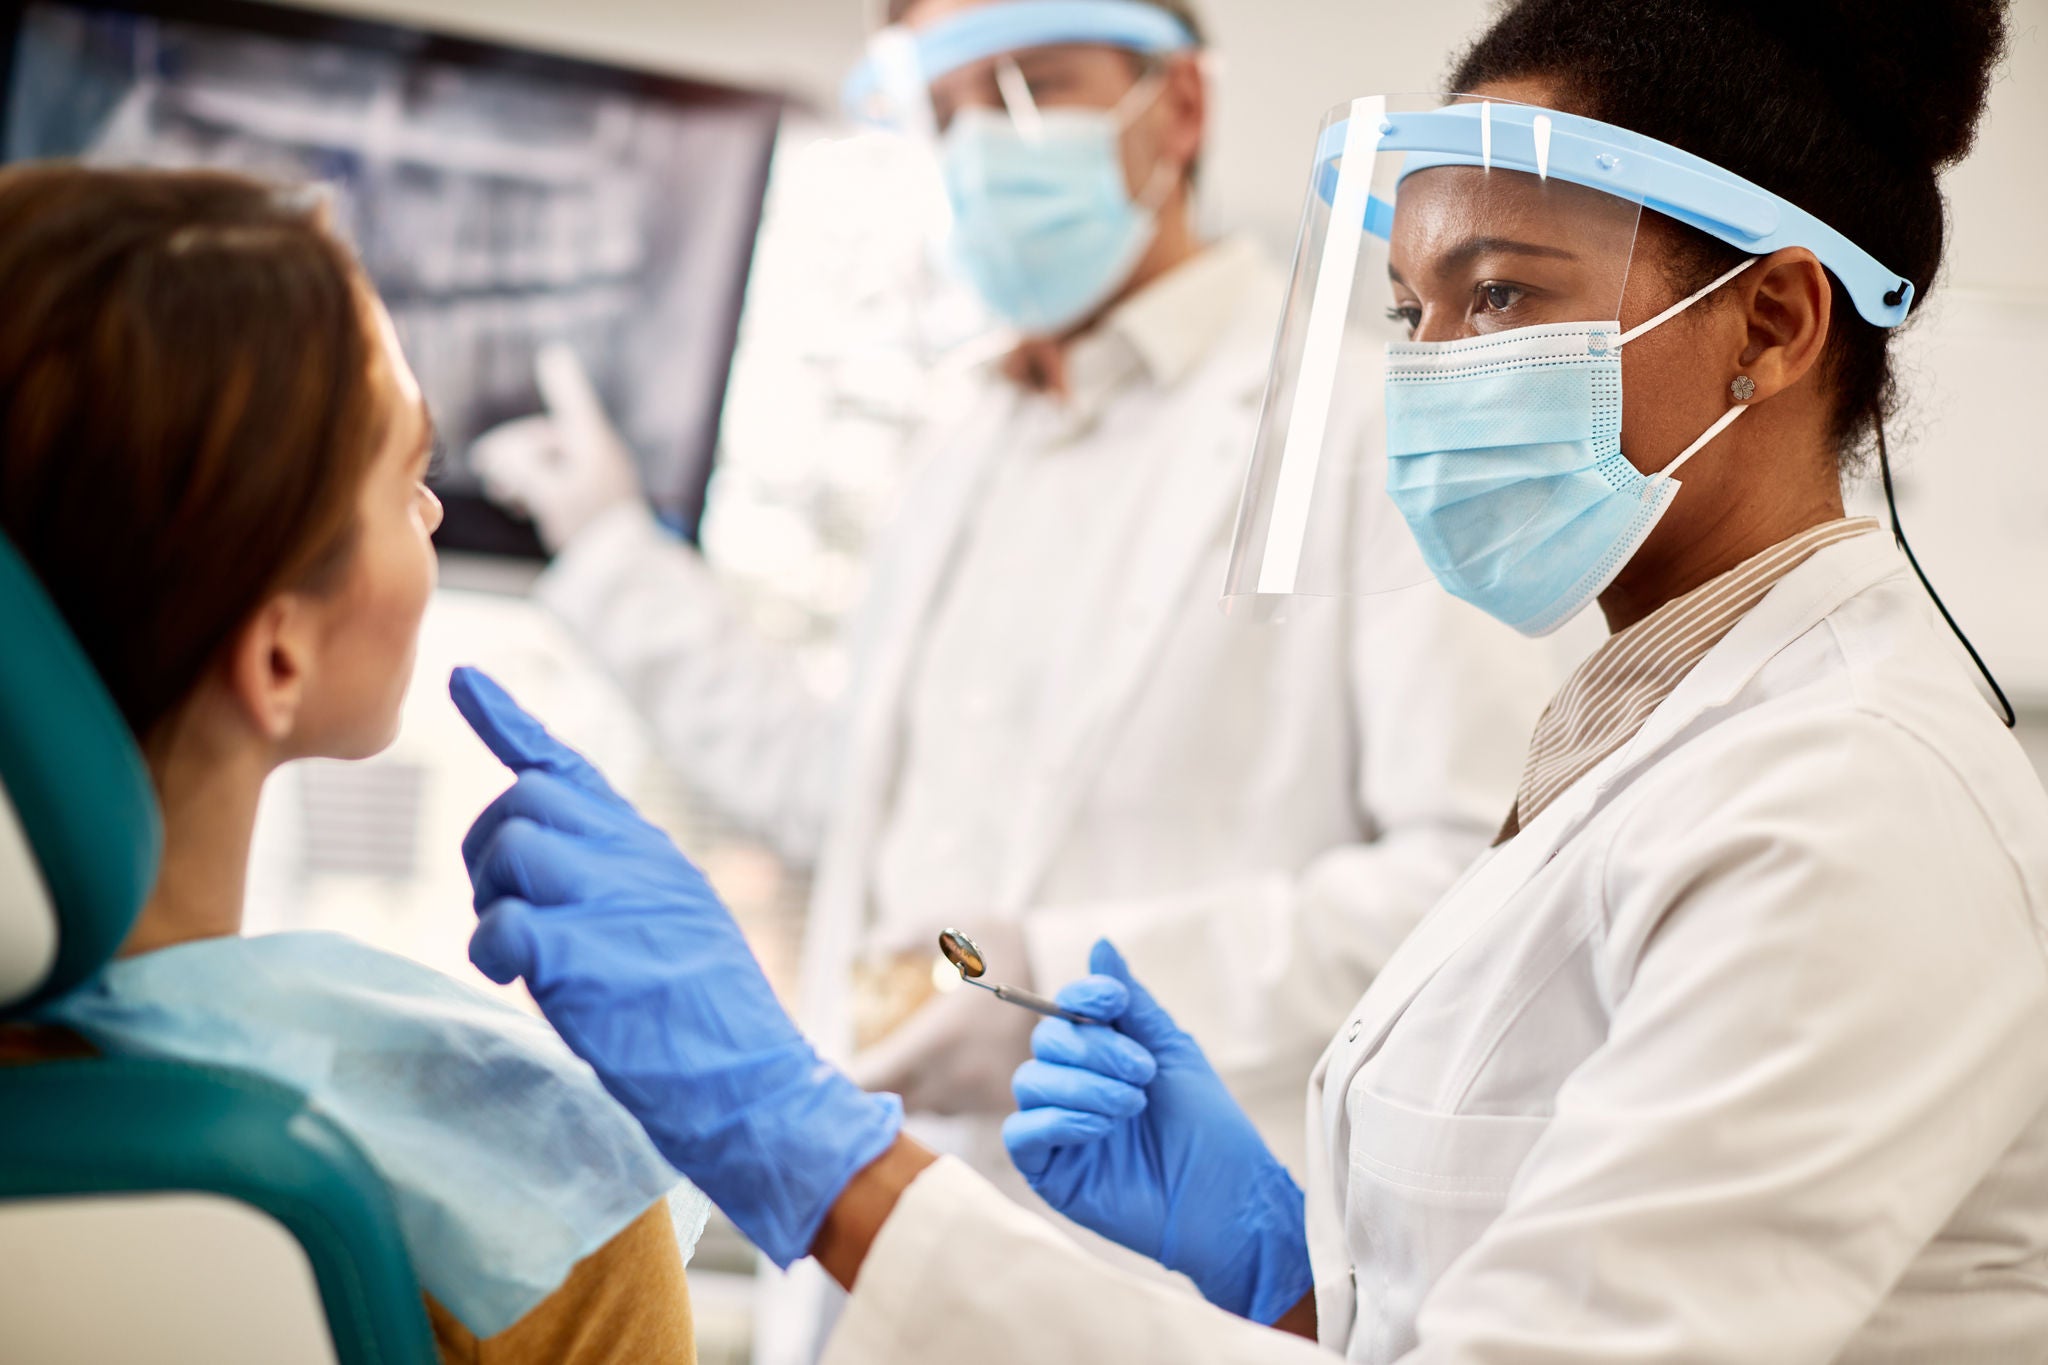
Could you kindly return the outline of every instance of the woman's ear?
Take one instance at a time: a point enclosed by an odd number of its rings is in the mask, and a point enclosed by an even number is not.
[[[226,658],[226,681],[230,697],[252,727],[274,745],[283,745],[295,730],[304,703],[318,632],[309,600],[298,594],[282,593],[267,600],[234,638]]]
[[[1183,54],[1167,60],[1160,100],[1164,120],[1160,146],[1162,155],[1170,158],[1182,168],[1184,178],[1200,156],[1205,137],[1207,118],[1207,79],[1199,55]]]
[[[1746,334],[1739,358],[1739,373],[1748,377],[1755,387],[1752,402],[1765,400],[1796,385],[1815,367],[1824,353],[1831,322],[1832,288],[1828,275],[1812,252],[1805,248],[1786,248],[1763,258],[1730,283],[1745,311]]]

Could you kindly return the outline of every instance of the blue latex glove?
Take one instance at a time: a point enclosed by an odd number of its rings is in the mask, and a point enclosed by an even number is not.
[[[1020,1110],[1005,1121],[1002,1136],[1014,1162],[1040,1197],[1074,1221],[1191,1278],[1209,1301],[1241,1316],[1271,1325],[1312,1289],[1302,1194],[1193,1041],[1134,979],[1113,946],[1100,940],[1091,953],[1092,974],[1059,991],[1058,1004],[1105,1023],[1085,1026],[1048,1018],[1033,1033],[1034,1059],[1019,1067],[1013,1082]]]
[[[517,775],[514,785],[484,810],[462,844],[480,917],[469,951],[476,967],[500,984],[523,977],[546,1018],[645,1128],[665,1157],[716,1202],[750,1240],[783,1267],[808,1254],[824,1217],[849,1180],[891,1145],[902,1124],[896,1097],[869,1095],[822,1061],[783,1011],[735,922],[698,870],[575,752],[558,742],[485,674],[459,668],[450,683],[457,708],[493,753]]]

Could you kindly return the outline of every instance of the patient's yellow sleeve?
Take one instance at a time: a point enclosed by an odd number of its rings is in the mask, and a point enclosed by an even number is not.
[[[425,1298],[441,1361],[449,1365],[607,1365],[613,1362],[645,1362],[649,1365],[695,1365],[696,1351],[685,1269],[665,1199],[577,1265],[560,1287],[510,1328],[480,1341],[429,1295]]]

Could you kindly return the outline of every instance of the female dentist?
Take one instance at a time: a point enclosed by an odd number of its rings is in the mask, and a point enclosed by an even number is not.
[[[1061,1003],[1108,1025],[1041,1024],[1006,1133],[1018,1166],[1067,1214],[1190,1275],[1214,1309],[1101,1266],[967,1172],[899,1137],[897,1107],[826,1067],[780,1009],[717,898],[669,843],[483,678],[458,675],[457,704],[518,777],[466,842],[481,917],[471,956],[495,980],[517,977],[673,1161],[778,1262],[811,1254],[852,1291],[829,1360],[1306,1362],[1315,1350],[1269,1322],[1371,1363],[2035,1361],[2048,1330],[2048,802],[1890,538],[1841,514],[1839,460],[1876,433],[1890,392],[1885,343],[1938,271],[1944,223],[1936,173],[1966,150],[2003,32],[2003,6],[1980,0],[1855,5],[1709,0],[1520,0],[1462,61],[1455,99],[1360,99],[1333,114],[1318,144],[1310,210],[1241,530],[1238,589],[1285,594],[1322,455],[1313,437],[1338,376],[1370,372],[1387,390],[1389,491],[1443,585],[1534,634],[1598,599],[1614,633],[1551,704],[1503,836],[1394,956],[1325,1053],[1308,1091],[1316,1144],[1304,1199],[1201,1057],[1105,945]],[[1387,310],[1393,340],[1369,346],[1367,306]]]

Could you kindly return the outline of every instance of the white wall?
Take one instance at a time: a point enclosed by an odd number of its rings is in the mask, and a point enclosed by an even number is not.
[[[2048,292],[2048,144],[2048,0],[2016,0],[2012,11],[2013,43],[1973,156],[1951,174],[1948,184],[1956,221],[1949,282],[1960,288],[1979,288],[2004,294]]]

